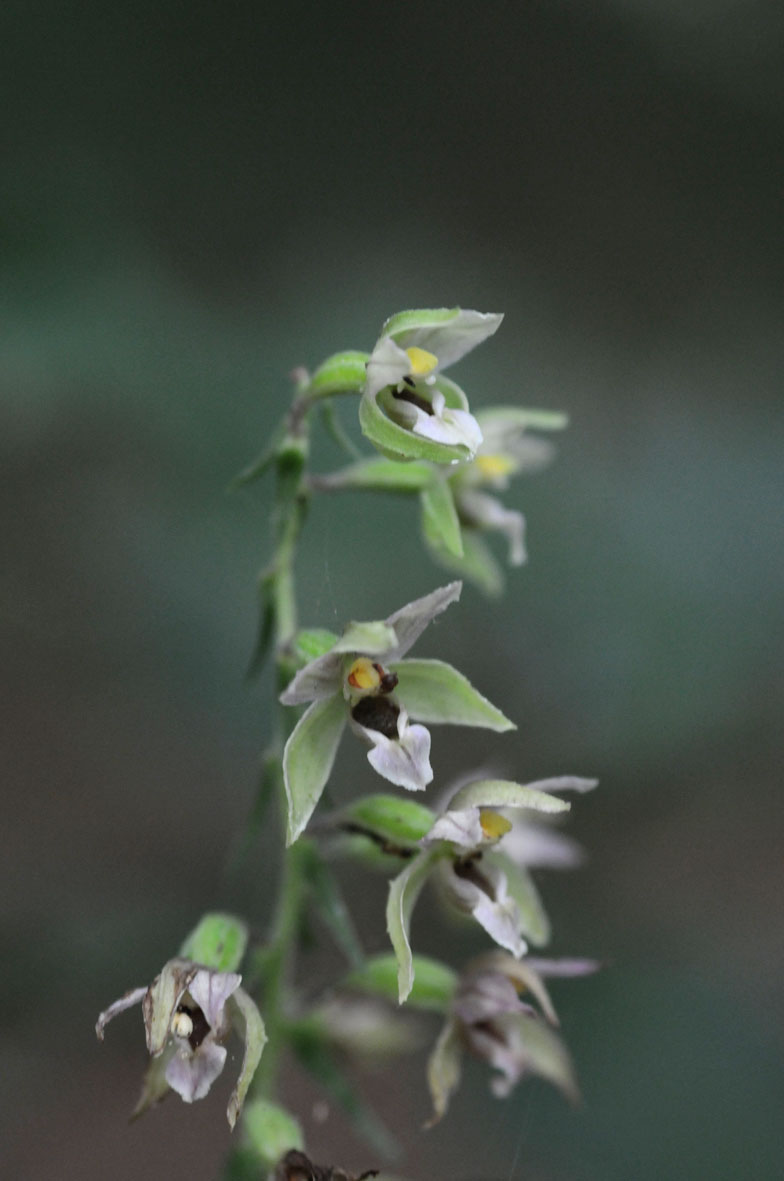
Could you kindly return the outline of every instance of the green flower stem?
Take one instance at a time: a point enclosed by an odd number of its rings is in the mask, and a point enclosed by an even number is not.
[[[276,490],[275,499],[275,550],[270,569],[270,601],[276,658],[275,697],[288,683],[295,669],[291,653],[291,645],[297,630],[297,615],[294,570],[297,543],[307,514],[309,492],[305,479],[308,450],[308,412],[311,402],[300,394],[294,400],[285,432],[278,446],[275,459]],[[268,1041],[252,1086],[252,1095],[269,1099],[275,1095],[281,1053],[286,1037],[285,997],[294,969],[305,890],[307,842],[303,840],[284,852],[272,930],[268,943],[256,960],[261,986],[260,1002],[266,1026]],[[287,809],[282,772],[282,750],[296,719],[290,710],[278,705],[275,748],[277,753],[274,775],[281,833],[285,833]]]
[[[271,938],[264,952],[263,991],[262,1006],[269,1040],[255,1077],[252,1090],[255,1097],[274,1098],[283,1042],[286,1037],[287,1021],[284,1001],[288,983],[293,975],[296,947],[301,925],[301,913],[305,890],[305,869],[309,843],[303,839],[284,852],[283,868]]]

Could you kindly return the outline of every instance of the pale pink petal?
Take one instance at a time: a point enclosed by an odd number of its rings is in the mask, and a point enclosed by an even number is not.
[[[230,995],[239,987],[242,977],[235,973],[222,973],[200,968],[191,982],[188,990],[193,1000],[202,1011],[211,1029],[220,1031],[224,1024],[224,1006]]]
[[[192,1054],[178,1052],[171,1060],[166,1069],[165,1077],[171,1088],[178,1093],[185,1102],[190,1103],[205,1097],[211,1088],[212,1084],[222,1071],[227,1055],[226,1049],[208,1039]]]

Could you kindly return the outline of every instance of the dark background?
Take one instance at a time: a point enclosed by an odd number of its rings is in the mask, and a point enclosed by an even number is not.
[[[128,1127],[144,1058],[139,1017],[125,1017],[99,1049],[91,1030],[98,1011],[128,987],[149,981],[205,907],[243,906],[263,930],[276,875],[273,833],[240,891],[225,876],[227,853],[251,806],[258,755],[270,731],[269,685],[242,681],[255,627],[254,577],[269,550],[264,488],[227,497],[227,481],[258,449],[289,398],[288,370],[343,347],[371,348],[383,318],[400,308],[450,304],[507,312],[500,333],[454,372],[476,407],[511,401],[570,412],[554,468],[515,487],[506,500],[527,512],[531,560],[494,607],[469,588],[420,650],[458,663],[521,724],[514,736],[433,735],[439,782],[492,756],[502,772],[525,780],[564,771],[601,776],[601,791],[576,803],[570,829],[592,852],[580,875],[541,877],[555,923],[554,952],[599,955],[610,965],[600,977],[556,989],[585,1097],[578,1112],[534,1081],[502,1105],[488,1096],[484,1068],[471,1068],[449,1118],[427,1135],[423,1060],[368,1084],[407,1150],[400,1174],[468,1181],[781,1177],[782,995],[780,716],[780,532],[782,419],[774,383],[781,367],[782,7],[727,0],[386,5],[133,2],[68,4],[7,0],[0,14],[2,303],[0,329],[4,709],[2,969],[2,1155],[8,1176],[56,1179],[215,1178],[226,1147],[225,1091],[190,1109],[173,1101]],[[303,620],[326,627],[384,614],[446,580],[421,553],[411,503],[346,498],[315,506],[298,568]],[[302,1115],[314,1157],[364,1169],[376,1160],[334,1112],[322,1127],[309,1118],[315,1092],[292,1071],[286,1097]],[[382,948],[383,884],[354,877],[369,946]],[[421,947],[440,929],[440,911],[425,900],[413,932]],[[360,754],[347,753],[346,794],[365,770]],[[313,960],[312,988],[336,966]]]

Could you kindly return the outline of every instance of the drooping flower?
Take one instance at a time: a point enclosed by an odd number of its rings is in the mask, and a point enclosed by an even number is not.
[[[484,439],[472,461],[457,468],[448,481],[460,530],[460,547],[451,544],[449,535],[433,527],[432,515],[423,515],[423,532],[433,555],[440,564],[472,580],[490,594],[498,593],[503,588],[503,574],[495,558],[484,542],[482,535],[489,532],[500,532],[508,542],[508,565],[520,567],[526,560],[524,515],[517,510],[508,508],[492,492],[505,490],[514,476],[540,470],[553,456],[553,447],[549,442],[530,433],[532,429],[547,430],[560,429],[566,425],[568,419],[562,414],[503,405],[480,412],[477,417]],[[427,494],[422,492],[423,508],[427,509]]]
[[[234,972],[217,971],[184,958],[177,958],[167,962],[150,986],[132,989],[101,1013],[96,1024],[96,1035],[103,1040],[105,1026],[121,1012],[141,1002],[148,1052],[153,1058],[137,1113],[164,1096],[170,1087],[189,1103],[205,1097],[224,1066],[228,1054],[223,1044],[234,1023],[244,1030],[245,1052],[240,1078],[228,1104],[227,1117],[232,1129],[260,1058],[266,1037],[261,1017],[254,1003],[240,986],[241,976]]]
[[[481,957],[469,964],[461,975],[443,1028],[428,1062],[428,1080],[434,1107],[431,1125],[443,1116],[460,1079],[462,1054],[465,1049],[489,1063],[497,1073],[490,1083],[495,1096],[506,1097],[524,1076],[538,1075],[552,1082],[573,1102],[579,1095],[569,1052],[554,1028],[559,1021],[544,981],[544,977],[573,977],[591,974],[600,967],[596,961],[585,959],[516,959],[504,953],[495,952]],[[520,999],[527,994],[536,1004]]]
[[[520,511],[509,508],[492,493],[506,489],[514,476],[539,470],[551,460],[554,451],[549,441],[532,434],[532,430],[557,430],[567,425],[565,414],[503,405],[480,412],[475,416],[484,437],[473,459],[446,469],[424,461],[402,463],[379,457],[364,459],[332,473],[312,477],[312,486],[326,490],[362,489],[420,496],[422,533],[432,556],[440,565],[475,583],[488,594],[498,594],[503,587],[504,577],[501,567],[483,538],[488,532],[500,532],[507,540],[509,565],[518,566],[526,562],[525,519]]]
[[[525,785],[499,780],[480,780],[459,789],[445,812],[437,818],[427,834],[419,842],[421,848],[392,883],[387,909],[387,927],[398,960],[399,998],[402,1004],[413,987],[414,969],[409,933],[412,910],[425,881],[433,874],[450,902],[458,909],[473,916],[497,944],[519,959],[526,953],[528,941],[543,945],[549,937],[549,924],[533,882],[524,867],[505,857],[501,847],[513,824],[498,809],[514,808],[549,813],[568,811],[570,805],[552,793],[566,790],[587,791],[597,782],[566,775]]]
[[[288,843],[292,843],[304,829],[320,797],[332,769],[339,741],[346,724],[371,746],[367,759],[378,773],[391,782],[410,790],[422,790],[434,777],[429,760],[430,734],[422,722],[478,726],[504,732],[515,727],[502,713],[474,689],[462,674],[443,661],[402,659],[431,621],[459,597],[462,586],[458,581],[410,603],[381,622],[351,623],[323,654],[308,662],[294,677],[279,699],[286,705],[310,704],[289,738],[284,752],[283,769],[289,808]]]
[[[470,412],[465,394],[455,383],[443,376],[442,370],[454,363],[498,329],[503,316],[455,308],[417,310],[400,313],[387,320],[367,363],[366,378],[360,405],[360,422],[364,433],[379,450],[395,459],[427,459],[437,463],[456,463],[473,457],[483,439],[476,419]]]

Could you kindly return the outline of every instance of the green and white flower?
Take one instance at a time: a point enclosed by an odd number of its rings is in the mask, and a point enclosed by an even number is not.
[[[483,438],[473,459],[448,469],[423,460],[403,463],[380,457],[361,460],[333,473],[311,477],[313,487],[329,491],[351,489],[419,495],[422,513],[422,533],[434,559],[441,565],[474,582],[489,594],[499,594],[504,580],[502,569],[484,540],[484,533],[499,532],[508,540],[508,565],[519,566],[525,562],[525,519],[521,512],[506,507],[493,493],[505,490],[514,476],[535,472],[550,462],[554,448],[549,441],[532,434],[532,430],[558,430],[567,425],[567,416],[554,412],[502,406],[479,412],[476,416]]]
[[[241,975],[232,970],[221,970],[182,956],[168,961],[150,985],[130,990],[100,1014],[95,1028],[99,1040],[103,1040],[106,1025],[120,1013],[141,1003],[148,1051],[152,1059],[135,1115],[164,1097],[171,1088],[188,1104],[205,1097],[226,1063],[227,1051],[223,1043],[235,1025],[244,1037],[245,1049],[242,1070],[226,1111],[229,1124],[233,1128],[261,1056],[266,1037],[263,1021],[254,1002],[241,987]],[[244,952],[246,937],[244,925],[226,915],[207,915],[183,946],[183,951],[196,946],[223,969],[237,966]]]
[[[443,370],[460,359],[497,330],[503,317],[499,314],[487,314],[456,308],[415,310],[400,313],[387,320],[367,363],[366,378],[360,405],[360,421],[363,431],[373,444],[387,456],[397,459],[425,459],[437,463],[455,463],[474,457],[482,440],[482,434],[476,419],[470,412],[465,394],[456,384],[443,376]]]
[[[559,1021],[544,981],[545,977],[576,977],[591,974],[599,968],[598,962],[586,959],[517,959],[497,951],[471,962],[461,975],[443,1028],[428,1062],[427,1074],[434,1110],[430,1125],[441,1119],[460,1080],[462,1055],[465,1050],[489,1063],[497,1072],[490,1085],[497,1097],[506,1097],[523,1077],[538,1074],[555,1085],[573,1102],[578,1096],[577,1083],[568,1050],[554,1029]],[[529,994],[535,1005],[520,998]]]
[[[430,735],[423,722],[476,726],[504,732],[515,726],[455,669],[442,661],[402,659],[431,621],[459,597],[463,585],[456,581],[408,604],[382,621],[349,624],[341,637],[297,673],[279,699],[286,705],[310,704],[293,731],[284,749],[283,770],[288,803],[288,844],[297,839],[309,821],[332,770],[340,738],[347,725],[371,747],[367,758],[375,770],[390,782],[410,790],[423,790],[433,777],[429,759]]]
[[[412,912],[423,885],[433,875],[452,905],[475,919],[498,945],[519,959],[525,954],[529,941],[542,945],[549,937],[549,924],[535,887],[525,868],[504,855],[503,840],[513,824],[499,809],[521,809],[553,814],[568,811],[571,805],[554,794],[566,790],[587,791],[597,782],[568,775],[525,785],[499,780],[482,780],[458,789],[447,809],[419,842],[421,850],[392,882],[387,909],[387,927],[398,961],[399,1000],[402,1004],[413,987],[414,969],[409,935]]]

